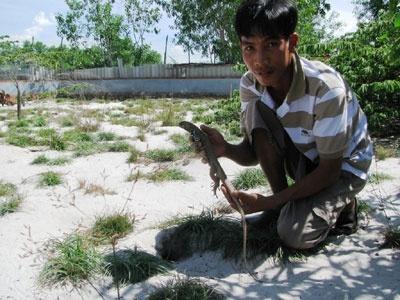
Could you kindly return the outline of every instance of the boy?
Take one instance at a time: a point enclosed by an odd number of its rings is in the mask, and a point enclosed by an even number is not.
[[[236,14],[235,27],[239,39],[243,59],[249,71],[243,75],[240,85],[241,112],[241,125],[246,136],[239,145],[228,144],[217,130],[203,125],[201,129],[207,133],[218,157],[224,156],[242,165],[251,165],[259,163],[269,182],[273,192],[272,197],[235,191],[230,195],[223,186],[222,191],[233,207],[235,207],[231,197],[238,199],[245,213],[263,212],[261,219],[268,221],[273,214],[278,214],[277,227],[279,236],[287,246],[298,249],[312,248],[324,240],[330,231],[335,230],[346,233],[354,233],[357,225],[355,195],[364,187],[372,157],[372,146],[367,130],[367,122],[354,94],[341,76],[334,70],[321,62],[309,61],[298,56],[295,50],[299,38],[295,31],[297,20],[297,8],[291,0],[250,0],[242,3]],[[295,184],[288,187],[286,173],[295,180]]]

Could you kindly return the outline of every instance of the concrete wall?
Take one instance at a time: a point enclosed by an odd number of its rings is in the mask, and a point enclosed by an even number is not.
[[[229,96],[232,91],[239,88],[240,78],[199,78],[195,79],[132,79],[100,80],[70,81],[45,81],[33,82],[19,81],[22,94],[36,94],[51,91],[55,91],[59,88],[78,83],[88,83],[89,87],[85,94],[97,95],[128,96],[140,96],[144,95],[149,96],[181,96],[185,97],[194,96]],[[0,90],[4,90],[11,95],[16,95],[17,92],[14,83],[10,81],[0,81]]]

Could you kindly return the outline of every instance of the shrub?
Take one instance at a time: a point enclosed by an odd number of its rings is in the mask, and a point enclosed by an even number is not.
[[[116,143],[109,144],[108,147],[108,151],[111,152],[129,152],[130,148],[130,145],[126,142],[114,142]]]
[[[0,182],[0,216],[17,211],[22,201],[22,200],[21,196],[17,194],[17,190],[16,186],[10,183],[5,183],[1,181]]]

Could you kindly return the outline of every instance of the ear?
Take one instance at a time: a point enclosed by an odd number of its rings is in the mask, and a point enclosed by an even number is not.
[[[289,50],[292,54],[295,50],[295,49],[297,46],[299,39],[299,37],[297,33],[296,32],[292,33],[289,37]]]

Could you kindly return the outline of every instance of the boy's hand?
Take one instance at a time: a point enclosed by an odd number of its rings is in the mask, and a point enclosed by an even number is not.
[[[235,190],[228,194],[227,188],[222,185],[221,190],[228,201],[230,203],[231,207],[238,211],[238,209],[233,199],[232,198],[237,199],[243,210],[245,214],[249,214],[262,211],[273,208],[274,207],[269,207],[271,203],[268,198],[258,194],[252,193],[247,193],[240,191]]]
[[[217,158],[224,155],[226,149],[227,143],[220,132],[217,129],[209,127],[205,125],[200,125],[200,129],[207,134],[211,144],[213,147],[214,152]],[[199,140],[198,142],[191,140],[194,150],[202,156],[202,161],[207,164],[207,159],[204,153],[204,149],[202,144]]]

